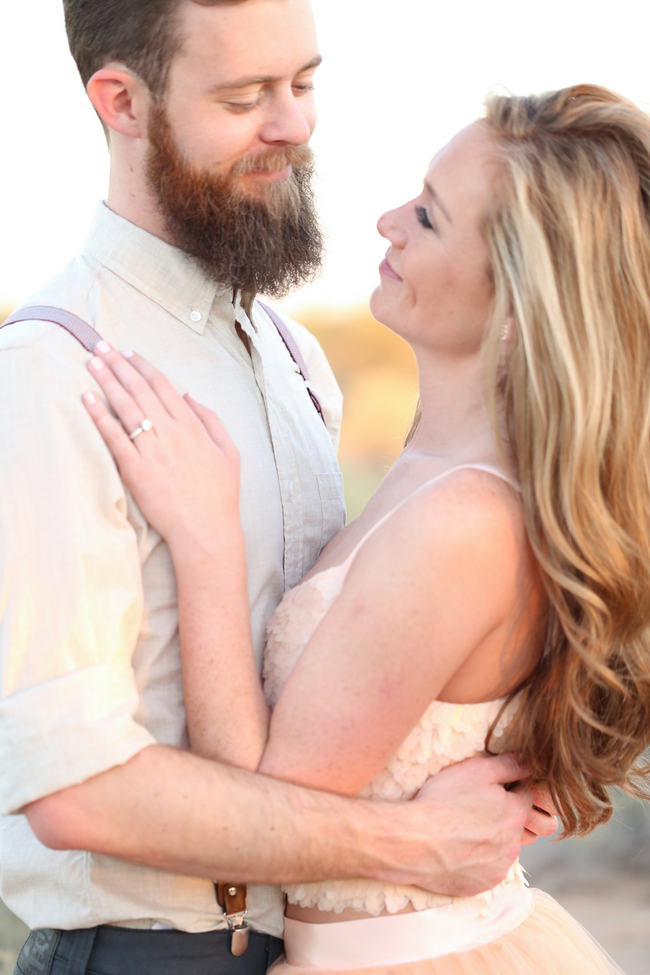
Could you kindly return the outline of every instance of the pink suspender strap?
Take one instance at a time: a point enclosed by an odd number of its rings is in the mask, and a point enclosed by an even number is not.
[[[45,305],[35,305],[21,308],[0,324],[0,328],[23,321],[45,321],[61,326],[87,349],[91,354],[101,338],[98,332],[82,319],[70,312],[58,307]],[[310,387],[307,367],[295,341],[286,325],[272,308],[263,303],[259,303],[275,326],[291,357],[296,364],[305,383],[311,400],[321,419],[325,422],[323,411],[317,396]]]
[[[38,305],[20,308],[0,325],[0,329],[10,324],[25,321],[44,321],[60,325],[84,346],[89,352],[93,352],[95,345],[101,340],[101,336],[89,324],[79,317],[63,309],[52,306],[42,306]]]
[[[312,390],[309,382],[307,366],[301,353],[291,333],[285,323],[273,309],[262,301],[258,301],[258,303],[266,313],[275,326],[287,349],[291,357],[298,367],[300,373],[306,385],[308,393],[313,404],[324,423],[325,419],[319,399]]]

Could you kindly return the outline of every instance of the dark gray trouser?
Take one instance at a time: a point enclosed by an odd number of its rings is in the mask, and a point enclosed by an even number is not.
[[[268,967],[282,951],[282,942],[276,938],[251,932],[247,952],[238,958],[230,953],[230,934],[226,930],[193,935],[177,931],[145,931],[107,926],[69,931],[42,929],[31,932],[18,958],[14,975],[127,975],[235,975],[264,975]]]

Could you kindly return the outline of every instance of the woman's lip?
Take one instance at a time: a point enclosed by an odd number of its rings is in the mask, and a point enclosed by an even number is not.
[[[393,280],[401,281],[402,279],[394,270],[385,258],[384,258],[379,267],[379,271],[380,275],[383,275],[395,279]]]

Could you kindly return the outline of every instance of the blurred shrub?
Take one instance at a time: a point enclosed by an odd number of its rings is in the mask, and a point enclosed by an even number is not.
[[[317,336],[333,368],[344,394],[344,408],[340,452],[340,461],[344,476],[349,518],[356,515],[401,450],[414,413],[417,400],[417,371],[414,356],[406,343],[373,319],[366,307],[348,308],[307,308],[294,316]]]

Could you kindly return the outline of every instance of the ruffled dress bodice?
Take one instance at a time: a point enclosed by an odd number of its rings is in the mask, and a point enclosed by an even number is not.
[[[275,975],[293,975],[298,969],[329,972],[375,968],[380,975],[397,970],[406,975],[477,975],[586,975],[623,975],[621,970],[579,924],[548,895],[528,888],[517,861],[501,884],[479,895],[457,898],[433,894],[417,887],[392,885],[365,879],[333,881],[286,886],[289,902],[336,913],[348,909],[381,916],[322,924],[285,918],[285,961],[274,965]],[[491,744],[498,745],[518,704],[515,699],[503,710],[503,699],[473,705],[433,701],[387,764],[362,791],[364,796],[387,800],[410,799],[429,777],[448,765],[483,752],[486,736],[495,719],[499,719]],[[264,670],[265,692],[270,705],[275,705],[305,646],[341,591],[348,569],[367,535],[342,564],[317,573],[287,593],[268,623]],[[482,465],[470,465],[487,471],[517,487],[502,471]],[[397,913],[411,906],[415,912]]]
[[[429,777],[449,765],[483,752],[487,732],[503,706],[503,699],[476,704],[455,704],[434,700],[388,763],[363,790],[362,796],[387,800],[409,799],[415,795]],[[322,571],[286,593],[268,624],[264,666],[264,687],[268,704],[274,706],[297,661],[318,625],[341,591],[351,558],[342,564]],[[498,890],[507,885],[525,883],[520,865],[515,863],[500,886],[475,897],[455,898],[434,894],[414,886],[392,885],[366,879],[333,881],[292,885],[284,888],[290,902],[302,906],[337,912],[348,908],[372,914],[395,913],[411,905],[417,910],[446,906],[464,910],[470,903],[480,912],[482,905],[487,908]],[[513,701],[500,719],[494,737],[495,743],[502,736],[514,706]]]

